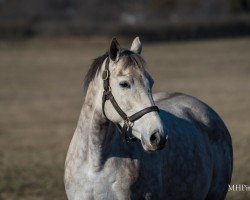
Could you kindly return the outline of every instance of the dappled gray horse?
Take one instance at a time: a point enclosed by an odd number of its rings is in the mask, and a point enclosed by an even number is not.
[[[172,94],[166,93],[160,93],[152,95],[151,89],[153,85],[153,80],[145,68],[145,62],[140,55],[142,48],[139,39],[135,37],[130,50],[120,48],[118,42],[113,38],[108,52],[94,60],[85,78],[84,85],[84,102],[76,129],[69,148],[65,165],[65,186],[68,199],[74,200],[87,199],[130,199],[199,200],[207,199],[220,200],[225,198],[232,175],[232,148],[231,139],[228,131],[220,117],[207,105],[195,98],[184,94],[176,93]]]

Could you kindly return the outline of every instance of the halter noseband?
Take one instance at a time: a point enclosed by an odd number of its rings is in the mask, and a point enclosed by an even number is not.
[[[132,142],[136,141],[136,138],[132,136],[130,137],[127,135],[132,129],[134,122],[146,114],[150,112],[156,111],[159,112],[159,108],[156,106],[151,106],[141,110],[141,111],[136,112],[136,113],[129,117],[120,107],[112,94],[109,81],[110,76],[109,65],[110,60],[108,56],[106,63],[105,64],[105,68],[102,75],[104,92],[103,93],[102,104],[102,108],[104,116],[107,118],[105,113],[104,106],[105,108],[105,103],[107,100],[111,100],[110,101],[117,112],[122,118],[124,120],[124,124],[122,128],[118,123],[116,124],[118,127],[122,135],[124,141],[128,142]]]

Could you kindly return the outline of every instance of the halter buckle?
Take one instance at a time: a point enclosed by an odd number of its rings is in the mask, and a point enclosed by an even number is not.
[[[134,123],[135,122],[131,122],[129,117],[127,117],[124,121],[124,125],[125,123],[127,127],[133,127]]]
[[[103,80],[107,80],[109,77],[109,70],[105,69],[104,70],[102,74],[102,78]]]

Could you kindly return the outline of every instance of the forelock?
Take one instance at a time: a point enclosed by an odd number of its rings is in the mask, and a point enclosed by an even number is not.
[[[123,63],[123,68],[126,69],[128,67],[135,67],[140,69],[144,69],[146,64],[145,60],[139,55],[131,51],[127,50],[123,50],[122,52],[121,50],[120,57],[119,61],[121,59]]]

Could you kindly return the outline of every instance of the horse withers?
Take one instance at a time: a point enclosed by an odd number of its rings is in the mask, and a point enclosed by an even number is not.
[[[113,38],[108,52],[95,59],[85,77],[84,84],[84,101],[76,129],[69,147],[65,164],[65,174],[64,179],[67,196],[69,200],[96,199],[117,199],[121,200],[130,199],[151,199],[174,200],[182,199],[193,200],[220,200],[225,198],[231,178],[233,160],[231,138],[227,129],[220,117],[207,105],[194,97],[179,93],[162,93],[152,94],[153,79],[146,70],[144,59],[140,56],[142,47],[138,36],[133,42],[130,50],[121,48],[117,41]]]

